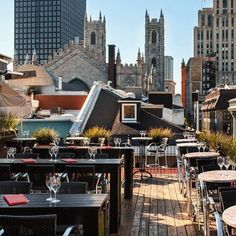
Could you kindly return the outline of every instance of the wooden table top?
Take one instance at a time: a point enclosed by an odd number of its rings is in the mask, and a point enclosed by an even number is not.
[[[198,175],[198,179],[201,181],[208,182],[225,183],[235,181],[236,179],[236,171],[234,170],[216,170],[212,171],[208,171],[201,173]]]
[[[220,154],[216,152],[191,152],[193,153],[189,153],[185,154],[185,158],[189,159],[200,158],[210,158],[219,156]]]
[[[222,217],[223,221],[228,225],[234,228],[236,228],[236,206],[231,206],[233,207],[230,207],[224,210]]]

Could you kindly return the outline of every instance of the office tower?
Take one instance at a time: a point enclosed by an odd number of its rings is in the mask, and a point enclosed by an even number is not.
[[[165,56],[164,59],[164,80],[173,80],[173,57],[171,56]]]
[[[199,57],[212,56],[216,56],[216,85],[229,83],[234,84],[236,83],[236,63],[234,63],[236,56],[236,49],[235,45],[236,41],[236,0],[213,0],[213,8],[204,8],[198,12],[198,26],[194,28],[194,56],[196,57],[201,56]]]
[[[76,37],[82,40],[83,39],[84,25],[84,17],[86,9],[86,0],[15,0],[15,26],[14,24],[15,31],[14,48],[19,64],[23,64],[26,57],[31,59],[35,48],[35,50],[40,64],[47,60],[49,55],[51,55],[71,40],[74,40]]]

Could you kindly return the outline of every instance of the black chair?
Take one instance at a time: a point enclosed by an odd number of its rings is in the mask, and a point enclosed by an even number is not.
[[[32,184],[31,182],[21,181],[0,181],[0,194],[21,194],[19,193],[25,194],[29,194],[32,186]]]
[[[59,194],[83,194],[87,193],[88,185],[88,183],[86,182],[63,182],[62,181],[61,186],[59,190]]]
[[[67,174],[70,182],[87,182],[88,184],[88,190],[92,190],[96,191],[96,188],[98,181],[97,177],[95,175],[95,166],[93,165],[66,165],[65,167],[65,171]]]
[[[33,165],[26,165],[25,168],[27,175],[27,179],[28,181],[33,183],[32,190],[35,191],[43,191],[48,190],[45,183],[46,177],[46,175],[50,174],[54,174],[55,170],[55,166],[51,164],[49,165],[37,165],[31,164]]]
[[[39,236],[43,235],[52,236],[56,236],[57,216],[54,214],[50,215],[31,215],[27,216],[5,215],[0,215],[0,224],[2,229],[0,231],[0,235],[13,236]],[[67,228],[63,235],[64,236],[70,235],[71,234],[73,230],[77,233],[72,235],[79,235],[79,230],[78,226],[74,225],[76,226],[71,226]]]
[[[213,166],[217,166],[215,165],[219,166],[217,164],[217,159],[215,158],[200,158],[196,160],[197,167],[198,173],[200,173],[204,172],[203,167],[205,168],[205,172],[207,168],[207,166],[211,166],[214,168]]]
[[[63,153],[64,152],[60,152],[61,153],[58,153],[57,157],[58,159],[62,159],[73,158],[71,159],[75,158],[75,153],[71,153],[67,152]]]
[[[11,166],[8,164],[1,164],[0,167],[0,181],[6,181],[11,179]]]

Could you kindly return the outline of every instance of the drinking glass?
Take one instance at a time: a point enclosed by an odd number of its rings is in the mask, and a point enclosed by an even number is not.
[[[199,152],[201,151],[202,143],[198,142],[197,141],[196,145],[198,149],[198,153]]]
[[[49,190],[49,197],[45,200],[48,201],[52,201],[53,200],[52,193],[52,176],[53,175],[50,174],[46,175],[46,185]]]
[[[222,156],[218,156],[217,159],[217,164],[219,165],[220,169],[221,171],[224,164],[224,160]]]
[[[146,130],[140,130],[140,133],[141,137],[145,137],[146,133]]]
[[[57,156],[59,152],[59,148],[56,144],[53,148],[54,160],[55,161],[57,161]]]
[[[60,142],[60,137],[56,137],[53,141],[56,146],[58,146]]]
[[[50,201],[53,203],[57,203],[61,201],[58,199],[57,199],[56,195],[61,185],[61,180],[59,176],[58,175],[54,175],[52,178],[51,185],[51,187],[54,193],[54,198]]]
[[[86,140],[85,138],[83,142],[85,146],[89,146],[90,140],[90,138],[86,138]]]
[[[75,131],[75,136],[78,137],[79,137],[80,133],[78,130],[76,133]]]
[[[25,130],[24,132],[25,134],[25,138],[29,138],[30,132],[29,130]]]
[[[92,156],[92,147],[88,147],[89,161],[93,161]]]
[[[227,171],[228,171],[228,169],[230,165],[230,158],[231,157],[227,156],[225,157],[224,158],[224,165]]]
[[[114,138],[114,143],[116,147],[118,144],[118,138]]]
[[[92,147],[92,156],[94,161],[95,159],[95,157],[97,153],[97,148],[96,147]]]
[[[50,160],[48,161],[53,161],[53,157],[54,153],[53,150],[54,146],[50,147],[49,146],[49,150]]]
[[[9,147],[7,150],[7,158],[10,159],[12,158],[12,147]]]
[[[120,148],[122,140],[121,138],[117,138],[117,144]]]

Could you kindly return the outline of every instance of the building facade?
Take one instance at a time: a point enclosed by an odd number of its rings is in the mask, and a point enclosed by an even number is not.
[[[164,80],[173,80],[173,57],[171,56],[165,56],[164,59]]]
[[[199,11],[198,16],[198,25],[194,29],[194,55],[195,57],[199,56],[203,57],[209,54],[216,53],[216,83],[217,85],[229,83],[234,85],[236,82],[236,65],[234,61],[236,57],[236,46],[235,48],[236,40],[236,0],[213,0],[213,8],[205,8]]]
[[[17,59],[19,64],[23,64],[23,63],[27,54],[29,58],[32,58],[33,51],[35,50],[38,56],[38,60],[40,64],[47,61],[49,55],[51,55],[71,40],[74,40],[75,37],[84,38],[84,19],[86,8],[86,0],[69,0],[65,1],[61,0],[15,0],[14,10],[15,8],[14,41],[15,56]]]
[[[148,12],[146,10],[145,21],[145,65],[146,71],[148,75],[152,73],[154,67],[156,74],[155,72],[155,76],[153,79],[153,84],[151,92],[152,91],[163,91],[164,89],[164,53],[165,49],[164,42],[164,16],[161,10],[159,21],[155,18],[150,19]]]

